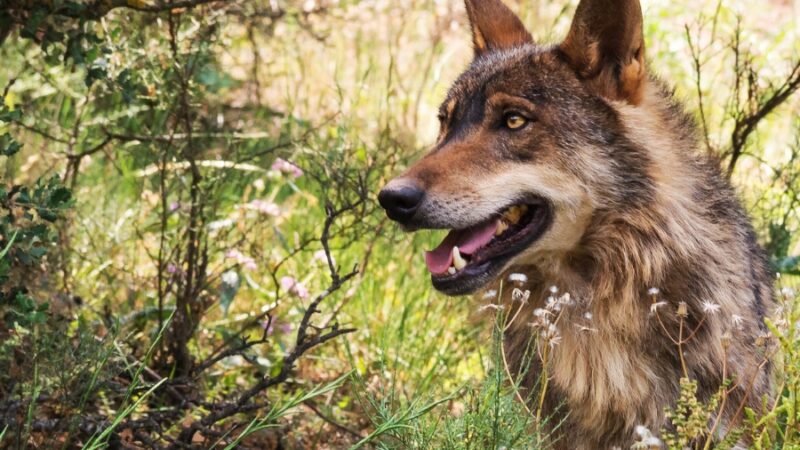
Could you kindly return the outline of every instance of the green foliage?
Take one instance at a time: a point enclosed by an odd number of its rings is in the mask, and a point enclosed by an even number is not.
[[[5,302],[0,303],[3,307],[0,311],[4,311],[5,315],[4,320],[7,326],[14,328],[18,325],[24,328],[31,328],[32,326],[45,323],[47,317],[46,314],[49,308],[49,304],[45,303],[37,304],[37,302],[27,295],[22,292],[16,292],[16,294],[8,304]]]
[[[396,391],[402,387],[394,385],[381,386],[379,393],[373,395],[360,376],[354,378],[358,401],[370,414],[375,430],[356,444],[355,449],[370,443],[380,449],[524,449],[537,450],[549,448],[553,441],[549,437],[559,431],[561,427],[556,418],[546,417],[539,422],[520,400],[520,392],[517,382],[510,378],[505,368],[502,354],[501,331],[508,319],[505,314],[497,314],[485,378],[479,382],[455,387],[452,392],[437,399],[416,396],[408,400],[401,399]],[[427,351],[427,346],[414,339],[419,351]],[[383,370],[391,370],[391,361],[382,361]],[[534,404],[529,397],[525,402]]]
[[[535,450],[549,448],[546,433],[537,427],[533,417],[520,402],[500,366],[489,371],[485,381],[478,386],[467,387],[459,396],[458,408],[463,410],[452,416],[448,414],[430,417],[413,427],[409,442],[414,444],[400,446],[395,448],[435,448],[459,450],[474,449],[530,449]],[[495,362],[502,365],[501,360]]]
[[[42,261],[49,249],[57,240],[54,225],[73,204],[71,192],[62,185],[58,177],[39,178],[32,186],[18,185],[0,186],[0,242],[3,246],[0,256],[0,315],[7,326],[13,328],[18,325],[27,328],[45,323],[49,306],[47,302],[39,303],[29,295],[23,274],[28,274]],[[0,153],[8,158],[16,154],[23,146],[6,133],[0,139]],[[10,110],[4,103],[0,108],[0,123],[20,120],[22,115],[19,109]]]
[[[66,431],[78,427],[92,398],[102,389],[107,389],[114,373],[119,372],[119,361],[114,357],[113,334],[106,339],[100,339],[91,325],[81,321],[66,323],[55,321],[48,315],[41,314],[43,306],[36,306],[32,300],[26,299],[27,306],[32,311],[26,316],[18,316],[9,335],[0,340],[0,384],[3,388],[0,392],[4,397],[19,399],[3,417],[9,437],[21,443],[26,438],[32,438],[32,424],[42,419],[41,408],[47,409],[44,398],[50,403],[58,404],[65,419],[63,425]]]
[[[22,144],[13,139],[13,137],[7,132],[0,135],[0,156],[4,156],[8,157],[12,156],[21,150]],[[21,118],[22,113],[20,109],[13,110],[6,106],[4,102],[4,97],[0,97],[0,125],[4,123],[10,123]],[[1,131],[4,127],[0,126]]]
[[[697,381],[681,377],[680,384],[680,395],[675,408],[665,414],[674,428],[674,432],[669,430],[662,430],[662,438],[670,450],[681,450],[687,448],[699,441],[705,441],[708,431],[708,425],[712,420],[717,409],[722,391],[703,404],[697,398]]]
[[[56,240],[53,225],[73,203],[70,191],[62,185],[57,177],[40,179],[32,186],[19,185],[8,188],[0,186],[0,234],[5,245],[0,262],[0,287],[9,282],[11,271],[29,270],[47,254],[49,248]]]
[[[476,304],[466,299],[447,299],[432,291],[420,254],[436,240],[431,234],[399,235],[377,209],[374,194],[383,183],[426,149],[436,136],[435,111],[442,93],[471,57],[462,11],[436,2],[380,2],[234,1],[170,11],[166,2],[127,2],[132,5],[166,6],[152,14],[121,7],[109,12],[110,1],[9,1],[0,13],[0,81],[4,98],[0,110],[0,156],[5,171],[0,206],[0,441],[46,448],[79,442],[98,447],[123,445],[131,423],[158,448],[180,438],[200,447],[259,447],[262,436],[276,436],[285,448],[547,448],[547,434],[526,410],[498,352],[503,345],[483,333],[489,325],[468,320]],[[645,5],[647,20],[648,54],[661,76],[678,83],[678,95],[697,106],[698,88],[703,95],[711,149],[727,149],[733,113],[730,42],[737,3],[720,8],[695,2]],[[751,210],[775,268],[786,275],[798,274],[798,174],[796,104],[791,102],[760,125],[733,176]],[[731,448],[743,436],[754,437],[756,448],[789,448],[796,445],[798,362],[795,312],[773,323],[781,342],[782,394],[763,419],[753,414],[745,426],[729,431],[720,448]],[[330,288],[330,264],[345,272],[356,265],[362,273],[320,305],[309,334],[351,325],[360,331],[315,349],[312,357],[300,358],[289,380],[260,392],[246,410],[181,438],[183,426],[200,422],[219,405],[232,405],[259,382],[281,375],[310,301]],[[760,55],[780,55],[797,40],[787,31],[758,31],[752,21],[775,9],[762,0],[743,24],[755,49],[753,93],[766,94],[784,73]],[[696,400],[694,382],[685,380],[673,418],[678,430],[668,436],[670,444],[707,443],[701,421],[715,417],[716,403]],[[552,25],[557,36],[568,26],[567,2],[524,1],[517,6],[536,34]],[[699,37],[708,75],[696,80],[687,63],[686,33]],[[330,227],[330,262],[320,240],[329,209],[342,210]],[[36,432],[38,419],[68,424],[59,435]],[[794,299],[782,311],[797,311]],[[15,404],[13,416],[2,411]]]
[[[9,29],[16,24],[19,28],[19,37],[35,42],[42,50],[48,62],[53,65],[62,64],[66,65],[71,64],[85,68],[85,84],[90,87],[95,81],[105,78],[108,74],[106,57],[112,52],[98,32],[96,21],[92,20],[102,16],[104,12],[99,10],[102,6],[76,1],[68,0],[52,2],[9,2],[0,13],[0,29]],[[19,16],[27,18],[19,24]]]

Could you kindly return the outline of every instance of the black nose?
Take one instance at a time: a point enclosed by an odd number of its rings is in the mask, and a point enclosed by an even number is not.
[[[418,187],[405,185],[397,188],[385,188],[379,193],[378,198],[380,205],[386,210],[387,216],[391,219],[404,224],[411,220],[421,204],[424,196],[424,191]]]

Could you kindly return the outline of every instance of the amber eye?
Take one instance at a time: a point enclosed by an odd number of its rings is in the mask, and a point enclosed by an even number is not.
[[[512,130],[516,130],[522,128],[528,123],[527,119],[520,115],[515,113],[512,113],[505,116],[505,123],[506,127]]]

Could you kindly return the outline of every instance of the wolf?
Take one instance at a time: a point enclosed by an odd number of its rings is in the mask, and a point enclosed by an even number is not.
[[[536,44],[518,17],[499,0],[465,0],[474,46],[474,58],[450,89],[439,110],[440,133],[432,150],[382,189],[377,198],[389,217],[407,230],[450,229],[440,246],[424,255],[434,288],[448,295],[482,294],[510,308],[525,308],[506,330],[503,347],[510,366],[549,422],[562,424],[552,432],[554,448],[585,449],[630,448],[645,428],[655,436],[672,427],[666,413],[679,399],[682,379],[697,381],[696,396],[706,402],[726,385],[727,399],[708,424],[708,434],[715,440],[742,423],[743,408],[759,411],[764,398],[772,395],[771,364],[766,356],[764,319],[773,306],[772,274],[749,220],[717,160],[702,150],[694,120],[674,97],[671,89],[648,70],[643,33],[643,14],[638,0],[581,0],[565,40],[555,45]],[[545,376],[548,389],[536,388]]]

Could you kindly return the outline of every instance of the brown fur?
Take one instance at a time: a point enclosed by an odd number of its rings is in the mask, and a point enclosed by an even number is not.
[[[536,46],[517,18],[498,0],[467,0],[477,55],[468,70],[456,81],[441,109],[442,129],[436,148],[385,189],[412,183],[425,191],[424,202],[405,226],[461,229],[477,223],[529,191],[547,199],[553,208],[553,223],[541,238],[513,259],[499,272],[475,281],[493,289],[512,272],[527,274],[531,300],[522,317],[532,318],[533,310],[542,307],[551,285],[571,294],[574,304],[564,309],[560,323],[560,342],[554,346],[543,373],[540,360],[524,358],[532,337],[530,319],[516,321],[506,335],[506,352],[516,371],[526,376],[524,386],[533,387],[544,372],[550,379],[545,412],[563,419],[568,438],[557,441],[556,448],[584,449],[629,448],[634,440],[634,427],[642,424],[654,432],[670,426],[663,411],[676,403],[682,370],[677,346],[666,335],[678,336],[680,330],[698,330],[683,348],[688,375],[699,382],[698,397],[705,401],[720,389],[724,369],[734,385],[722,418],[722,428],[728,429],[741,421],[740,404],[758,410],[762,396],[771,394],[769,367],[756,340],[764,331],[763,319],[773,306],[770,272],[751,225],[715,160],[699,151],[694,123],[659,80],[646,73],[639,0],[582,0],[566,40],[559,46]],[[495,125],[507,110],[522,113],[532,121],[523,130],[511,132]],[[660,288],[659,300],[667,301],[654,318],[648,288]],[[679,302],[686,302],[688,314],[682,324],[676,310]],[[704,301],[719,305],[717,313],[703,311]]]

